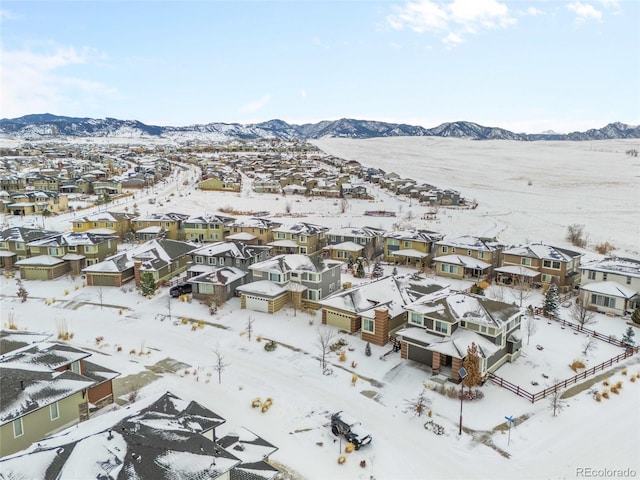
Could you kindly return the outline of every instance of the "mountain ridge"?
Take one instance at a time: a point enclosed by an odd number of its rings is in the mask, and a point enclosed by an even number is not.
[[[28,115],[11,119],[0,119],[0,134],[29,139],[59,136],[84,137],[160,137],[182,139],[194,139],[206,137],[212,140],[252,140],[256,139],[307,140],[326,138],[348,138],[361,139],[381,137],[412,136],[429,136],[459,138],[478,140],[514,140],[518,141],[559,140],[580,141],[614,139],[640,138],[640,127],[617,122],[610,123],[599,129],[563,134],[548,131],[536,134],[517,133],[498,127],[489,127],[466,121],[447,122],[429,129],[414,125],[344,118],[332,121],[328,120],[300,125],[290,124],[280,119],[274,119],[259,123],[249,124],[214,122],[180,127],[148,125],[136,120],[122,120],[114,118],[97,119],[86,117],[68,117],[46,113]]]

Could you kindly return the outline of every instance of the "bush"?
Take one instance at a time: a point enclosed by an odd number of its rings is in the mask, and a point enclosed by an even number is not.
[[[274,351],[277,347],[277,343],[273,340],[271,340],[264,345],[264,349],[267,351]]]
[[[581,369],[585,368],[585,364],[582,361],[578,360],[574,360],[570,366],[571,369],[575,372],[577,372],[578,369]]]
[[[567,227],[567,232],[565,238],[568,241],[573,245],[582,248],[586,247],[587,241],[587,237],[584,231],[584,225],[572,224]]]
[[[339,361],[343,362],[346,361],[347,357],[346,356],[346,352],[344,351],[340,352]]]
[[[615,250],[615,246],[614,245],[610,243],[605,241],[606,242],[600,243],[595,245],[595,249],[599,254],[606,255],[610,254],[611,252]]]

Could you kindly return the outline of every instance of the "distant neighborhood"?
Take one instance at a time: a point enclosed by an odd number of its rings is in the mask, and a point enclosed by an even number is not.
[[[0,211],[6,220],[0,233],[0,267],[6,276],[29,281],[49,281],[65,276],[82,277],[87,286],[105,288],[130,286],[145,296],[152,296],[162,287],[189,286],[176,295],[188,295],[215,310],[236,296],[243,310],[274,314],[286,307],[315,311],[323,324],[358,337],[365,343],[396,348],[402,358],[418,362],[458,384],[463,363],[471,344],[480,348],[480,374],[484,378],[521,355],[523,339],[521,328],[524,312],[540,306],[527,304],[527,291],[556,288],[564,301],[578,302],[591,311],[627,318],[640,307],[640,260],[610,256],[583,263],[583,252],[541,242],[505,245],[495,238],[460,236],[403,225],[389,230],[371,226],[332,227],[266,211],[243,212],[232,208],[193,214],[174,201],[175,211],[160,213],[154,207],[167,200],[157,196],[141,197],[170,182],[179,182],[178,172],[199,171],[191,184],[199,190],[236,193],[248,188],[255,194],[279,194],[284,199],[323,197],[334,199],[338,209],[346,201],[372,199],[374,187],[416,203],[435,216],[440,209],[472,209],[478,206],[453,189],[432,185],[325,154],[306,142],[263,140],[213,144],[133,146],[55,144],[0,149]],[[111,380],[119,374],[89,362],[91,354],[35,334],[3,331],[0,356],[2,375],[2,456],[22,449],[63,426],[89,417],[89,403],[96,409],[114,401]],[[206,446],[212,458],[219,459],[220,475],[239,472],[245,463],[223,447],[243,440],[212,435]],[[134,419],[113,419],[114,428],[130,429],[169,402],[182,405],[181,400],[169,393]],[[491,284],[515,290],[519,303],[486,298],[482,292]],[[30,408],[8,410],[8,395],[21,399],[27,389],[34,400]],[[46,228],[50,218],[72,213],[63,231]],[[46,406],[53,423],[40,430],[31,427]],[[56,395],[41,399],[41,393],[55,382],[65,383]],[[171,415],[192,415],[204,407],[191,405],[185,410],[171,408]],[[207,432],[224,420],[206,410]],[[371,217],[392,216],[396,213],[376,208],[365,213]],[[29,225],[11,226],[6,218],[32,219]],[[256,464],[263,479],[274,475],[267,465]],[[452,281],[467,280],[471,286],[463,290],[452,287]],[[112,430],[95,433],[95,441],[106,442]],[[133,207],[118,207],[119,200],[134,200]],[[83,212],[83,207],[74,205],[99,206],[99,211]],[[62,443],[51,442],[47,448],[58,448]],[[157,433],[149,429],[145,434],[152,439]],[[138,468],[154,469],[152,463]],[[399,275],[398,267],[410,270]]]

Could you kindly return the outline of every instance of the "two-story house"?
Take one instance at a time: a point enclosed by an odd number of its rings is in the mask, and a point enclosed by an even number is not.
[[[580,279],[579,269],[580,265],[580,260],[583,254],[569,249],[556,247],[540,243],[531,244],[503,249],[502,266],[497,270],[499,283],[507,283],[518,282],[517,275],[510,270],[514,267],[524,267],[527,272],[533,272],[539,274],[543,288],[547,288],[553,281],[561,291],[567,292],[578,286]],[[507,271],[506,267],[510,267]]]
[[[279,255],[252,265],[248,268],[252,271],[253,281],[236,289],[241,295],[241,307],[252,310],[273,313],[283,307],[290,301],[297,308],[301,307],[303,303],[315,305],[322,299],[341,288],[341,276],[340,267],[343,263],[299,254]]]
[[[156,238],[166,238],[172,240],[180,240],[180,235],[182,222],[189,218],[187,214],[173,213],[150,213],[152,214],[138,216],[133,219],[132,223],[132,227],[137,237],[141,240],[150,240]]]
[[[224,240],[236,240],[257,245],[267,245],[273,241],[273,230],[283,224],[264,218],[259,218],[238,219],[229,225],[229,232]]]
[[[471,344],[476,343],[480,356],[480,371],[483,376],[494,371],[507,361],[512,361],[520,355],[522,346],[520,328],[522,312],[517,306],[489,299],[482,296],[452,292],[443,290],[427,296],[407,306],[408,318],[408,327],[396,333],[401,343],[401,357],[425,364],[433,369],[433,373],[445,375],[455,382],[460,381],[459,370]]]
[[[454,238],[446,238],[437,242],[433,262],[435,266],[436,275],[458,279],[471,278],[479,279],[491,276],[494,268],[500,266],[501,253],[504,246],[494,240],[470,236],[463,236]]]
[[[212,244],[208,244],[194,250],[190,254],[192,259],[191,264],[187,271],[187,281],[193,285],[192,294],[194,298],[205,298],[212,296],[217,299],[227,299],[234,295],[236,287],[252,281],[250,266],[256,263],[266,260],[269,256],[270,247],[266,246],[247,245],[240,242],[217,242]]]
[[[360,256],[371,261],[383,254],[383,240],[384,230],[372,227],[345,227],[330,229],[326,234],[328,245],[323,249],[326,256],[335,260],[339,260],[347,262],[350,260],[354,261]]]
[[[283,254],[298,254],[314,256],[320,253],[322,249],[327,243],[326,233],[330,228],[303,222],[299,222],[292,225],[283,225],[273,229],[273,234],[274,240],[266,245],[273,247],[272,251],[274,255]]]
[[[26,244],[39,239],[49,237],[56,234],[56,232],[36,228],[16,227],[10,227],[0,232],[0,266],[5,269],[10,270],[14,268],[16,262],[25,259],[29,257],[29,250]]]
[[[426,230],[415,229],[411,230],[390,232],[384,233],[384,260],[388,262],[410,266],[421,269],[430,265],[432,260],[436,242],[440,241],[445,235],[438,233]]]
[[[120,239],[124,239],[128,233],[132,231],[132,220],[136,215],[124,212],[100,212],[80,217],[72,220],[72,228],[74,232],[81,233],[85,232],[90,233],[106,235],[117,235]]]
[[[182,222],[182,228],[185,241],[204,243],[211,242],[218,242],[223,240],[230,232],[230,226],[236,219],[232,217],[225,216],[217,214],[208,214],[200,216],[192,216]]]
[[[593,261],[580,266],[581,279],[580,284],[581,300],[586,302],[587,306],[603,313],[609,313],[621,315],[633,310],[640,305],[640,260],[629,258],[612,257]]]
[[[89,414],[89,403],[99,407],[113,403],[112,381],[119,373],[88,361],[91,353],[66,344],[47,341],[48,335],[25,332],[2,330],[0,337],[0,456],[5,456],[25,448],[44,437],[88,418]]]

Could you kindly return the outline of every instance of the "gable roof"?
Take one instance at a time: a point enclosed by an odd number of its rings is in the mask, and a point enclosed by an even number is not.
[[[587,270],[604,272],[639,278],[640,278],[640,260],[630,258],[616,257],[611,257],[600,260],[596,260],[579,266],[581,270]]]
[[[538,243],[514,247],[504,250],[503,254],[508,255],[512,255],[524,257],[558,261],[565,262],[569,262],[576,258],[580,257],[584,254],[567,249],[539,243]]]

